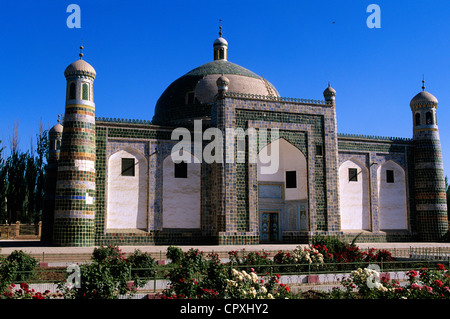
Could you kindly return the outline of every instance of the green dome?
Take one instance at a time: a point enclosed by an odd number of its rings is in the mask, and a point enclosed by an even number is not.
[[[216,82],[219,77],[223,75],[227,77],[230,82],[228,91],[230,92],[263,95],[269,95],[280,96],[273,85],[260,76],[249,70],[234,63],[224,60],[214,60],[214,61],[204,64],[192,70],[179,78],[169,85],[157,101],[153,123],[161,125],[179,125],[184,123],[188,123],[194,119],[209,119],[214,98],[217,93],[217,86]]]

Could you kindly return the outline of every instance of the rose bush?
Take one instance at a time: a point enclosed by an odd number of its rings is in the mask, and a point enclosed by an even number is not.
[[[253,261],[260,258],[266,259],[261,256],[252,253],[248,259],[246,255],[241,259],[236,258],[231,260],[228,264],[222,263],[216,253],[206,256],[197,250],[190,249],[179,259],[178,263],[173,263],[172,268],[165,277],[170,280],[169,287],[163,291],[162,298],[167,299],[219,299],[240,298],[238,299],[259,298],[269,299],[276,298],[286,298],[292,295],[288,286],[279,283],[276,277],[270,278],[268,271],[266,276],[258,276],[254,268],[246,270],[233,268],[233,266],[247,266],[247,260]],[[229,253],[233,256],[233,251]],[[172,247],[171,252],[174,251]]]
[[[359,269],[351,273],[350,276],[342,280],[343,289],[335,287],[329,295],[330,298],[348,299],[357,297],[367,299],[450,299],[450,276],[442,263],[437,265],[435,269],[421,268],[419,271],[411,270],[407,272],[407,282],[402,285],[396,280],[388,280],[381,278],[377,271],[370,269]]]

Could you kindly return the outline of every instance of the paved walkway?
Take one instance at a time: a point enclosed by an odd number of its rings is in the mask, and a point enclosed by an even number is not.
[[[18,241],[10,240],[0,240],[0,255],[7,255],[16,250],[22,250],[25,252],[35,254],[91,254],[95,247],[62,247],[44,246],[37,240]],[[186,251],[192,247],[204,252],[226,252],[235,250],[238,251],[244,250],[249,251],[267,251],[292,250],[296,248],[299,244],[263,244],[259,245],[226,245],[222,246],[216,245],[206,245],[192,246],[174,245]],[[427,243],[405,242],[403,243],[356,243],[356,245],[362,249],[372,248],[379,249],[405,249],[421,247],[437,248],[440,247],[450,249],[450,243]],[[136,248],[144,252],[157,253],[161,252],[166,253],[168,246],[164,245],[150,246],[119,246],[124,253],[132,253]],[[301,244],[300,246],[307,246],[307,244]]]

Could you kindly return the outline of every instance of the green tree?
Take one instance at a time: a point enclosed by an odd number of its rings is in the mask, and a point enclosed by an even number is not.
[[[6,158],[3,152],[5,148],[0,146],[0,222],[4,222],[13,223],[17,221],[24,223],[36,223],[41,220],[43,207],[46,175],[45,174],[45,167],[48,161],[48,145],[47,130],[43,130],[42,120],[39,121],[39,133],[36,139],[36,153],[32,144],[30,151],[26,152],[19,151],[18,127],[18,123],[14,126],[10,136],[10,155]]]
[[[30,223],[34,221],[35,217],[35,207],[36,195],[35,188],[36,190],[37,173],[37,169],[36,165],[35,160],[31,151],[30,153],[26,153],[25,176],[24,175],[25,184],[26,200],[24,203],[24,209],[21,216],[19,216],[19,220],[24,223]]]
[[[24,205],[26,198],[26,185],[24,177],[24,173],[26,169],[26,163],[27,153],[19,153],[19,151],[13,148],[11,155],[7,158],[6,163],[7,187],[6,195],[7,199],[8,222],[13,223],[19,220],[18,218],[23,215]]]
[[[36,223],[42,219],[42,213],[44,198],[45,186],[46,180],[45,167],[48,162],[48,130],[43,130],[42,121],[40,121],[39,131],[39,135],[37,135],[37,145],[35,163],[36,173],[37,175],[35,189],[35,217],[34,222]]]

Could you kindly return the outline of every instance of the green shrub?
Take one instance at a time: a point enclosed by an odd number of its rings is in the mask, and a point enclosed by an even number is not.
[[[132,263],[127,260],[124,255],[118,247],[109,245],[110,246],[96,248],[94,249],[91,263],[80,265],[80,287],[68,287],[65,282],[59,283],[58,288],[63,291],[64,299],[116,299],[121,294],[131,294],[135,292],[136,287],[144,285],[145,282],[138,280],[135,276],[135,281],[130,284],[132,279],[131,272]],[[141,257],[138,251],[132,259],[134,265],[143,264],[149,261],[148,256]]]
[[[127,259],[132,269],[132,275],[135,281],[140,280],[143,278],[149,278],[154,277],[156,269],[156,263],[155,259],[151,257],[150,253],[144,253],[137,249],[136,249],[133,254],[128,257]]]
[[[9,286],[13,282],[16,277],[17,271],[19,267],[18,263],[15,261],[11,261],[1,256],[0,257],[0,293],[3,293]]]
[[[184,254],[181,248],[172,246],[169,246],[167,249],[166,257],[173,263],[175,264],[179,264],[182,260],[184,256]]]
[[[12,280],[20,282],[27,280],[34,275],[37,264],[37,260],[24,252],[20,250],[14,250],[10,255],[6,257],[6,261],[12,263],[17,262],[17,268]]]

